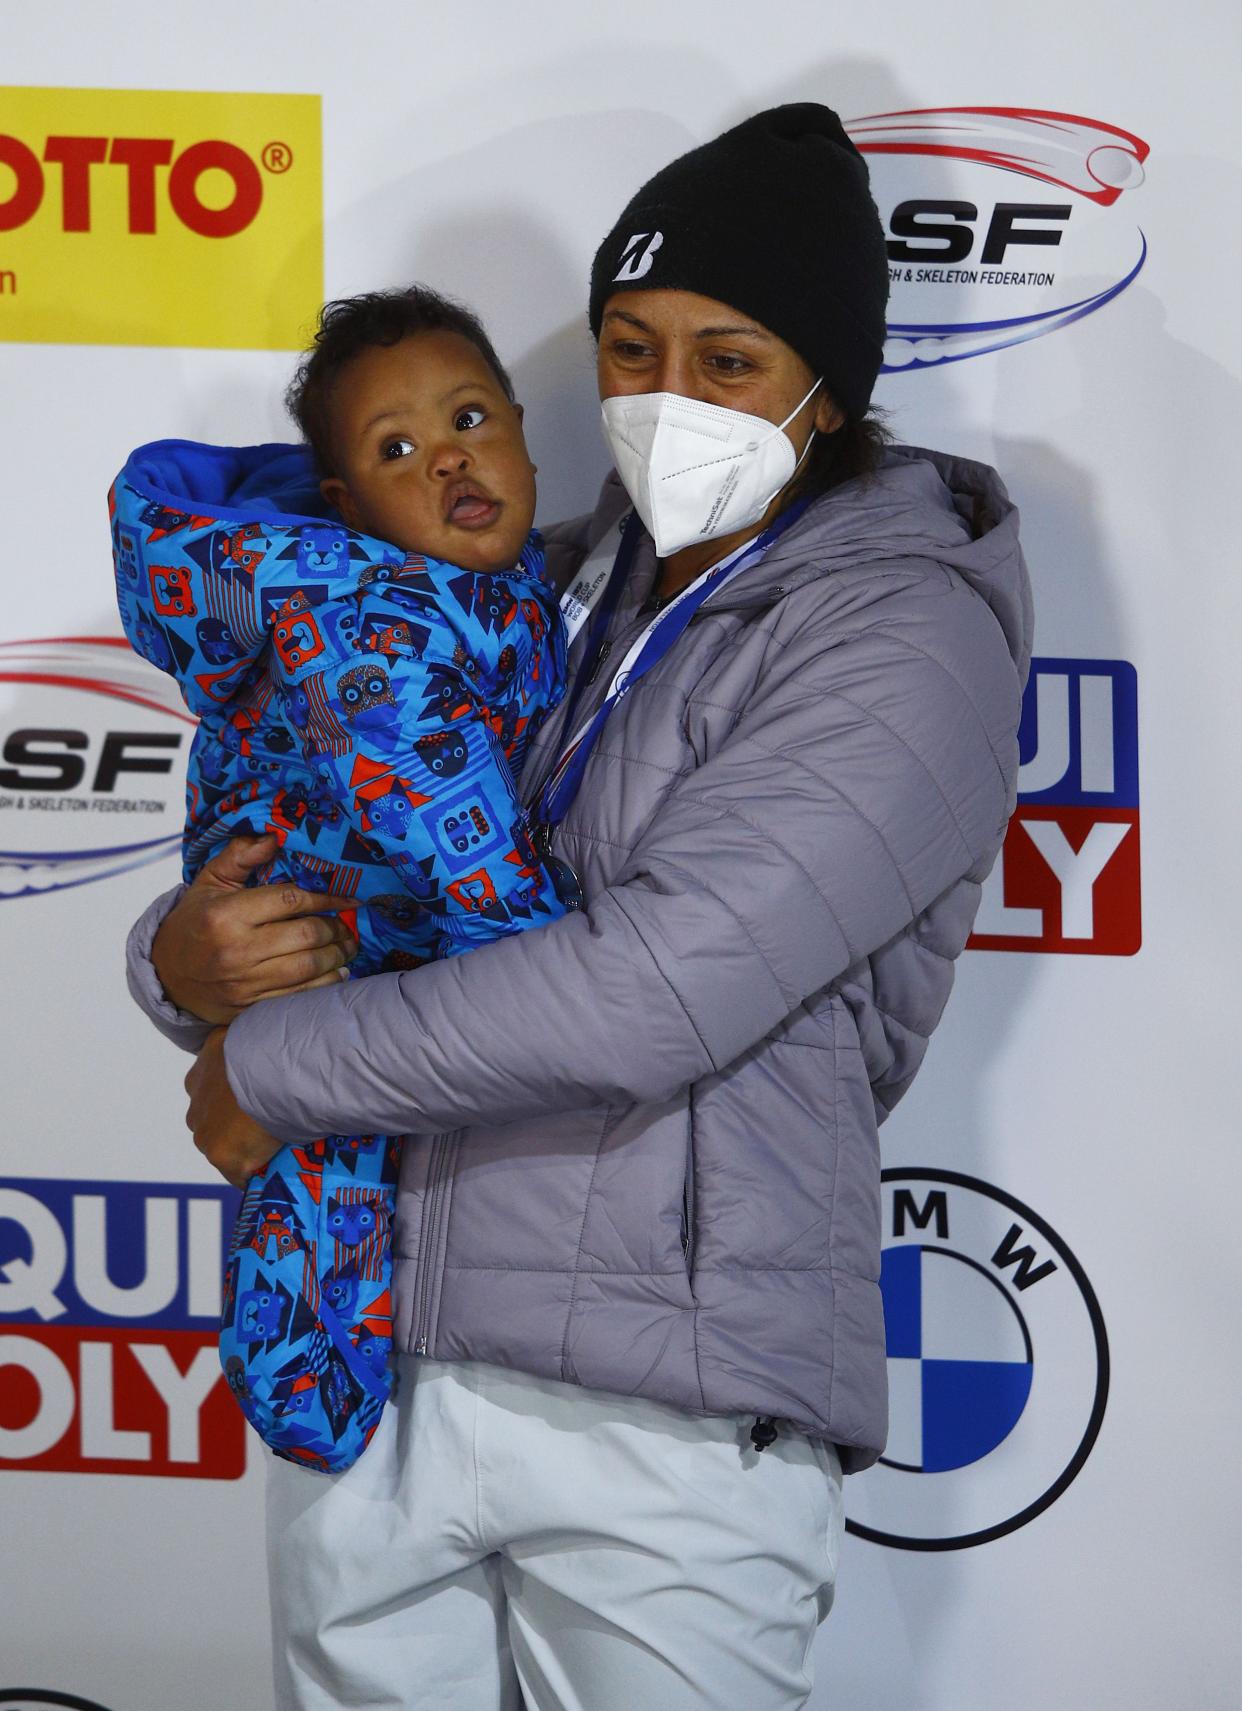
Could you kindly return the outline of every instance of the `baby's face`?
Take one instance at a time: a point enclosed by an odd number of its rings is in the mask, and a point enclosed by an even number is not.
[[[451,330],[419,333],[391,346],[366,348],[340,372],[330,398],[330,424],[337,474],[320,484],[324,497],[341,511],[347,525],[403,548],[481,572],[504,571],[516,562],[532,525],[535,505],[535,470],[525,447],[519,408],[510,403],[485,358],[467,338]]]

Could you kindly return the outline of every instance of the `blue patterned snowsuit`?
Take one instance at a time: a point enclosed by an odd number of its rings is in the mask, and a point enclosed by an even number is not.
[[[555,919],[562,911],[529,837],[514,785],[527,743],[564,691],[565,633],[535,533],[514,570],[489,576],[411,554],[349,530],[322,506],[309,453],[295,446],[226,448],[166,440],[133,452],[110,497],[120,617],[136,651],[176,679],[199,722],[188,769],[184,869],[187,881],[235,831],[274,833],[281,850],[256,878],[355,897],[358,953],[350,975],[413,967]],[[390,1236],[400,1143],[386,1136],[342,1136],[282,1150],[249,1185],[236,1229],[225,1284],[220,1357],[246,1416],[277,1453],[324,1472],[348,1467],[366,1445],[391,1388]]]

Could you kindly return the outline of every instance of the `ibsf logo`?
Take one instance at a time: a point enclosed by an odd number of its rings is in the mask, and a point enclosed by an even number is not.
[[[226,1243],[238,1197],[233,1190],[150,1184],[0,1179],[0,1470],[137,1474],[230,1479],[244,1473],[246,1427],[220,1370],[216,1344]]]
[[[1002,1190],[968,1176],[941,1170],[890,1169],[883,1172],[883,1291],[891,1420],[887,1445],[878,1466],[850,1485],[849,1531],[875,1542],[912,1550],[952,1550],[985,1543],[1027,1524],[1059,1498],[1080,1472],[1098,1436],[1107,1400],[1109,1361],[1105,1327],[1094,1292],[1078,1260],[1042,1217]]]
[[[0,901],[67,888],[122,873],[175,853],[180,847],[184,805],[184,765],[194,724],[172,680],[136,656],[122,638],[96,637],[0,642]]]
[[[323,295],[319,97],[128,91],[9,88],[0,90],[0,338],[30,341],[296,348]]]
[[[1137,677],[1129,662],[1045,658],[1032,661],[1019,732],[1018,803],[995,868],[985,886],[970,948],[1130,956],[1141,947],[1141,923]]]
[[[999,350],[1068,326],[1103,308],[1134,282],[1146,259],[1146,237],[1117,212],[1118,201],[1143,184],[1149,145],[1130,132],[1094,119],[1037,109],[967,107],[885,113],[854,120],[846,129],[869,163],[873,192],[888,234],[890,297],[884,372],[931,367]]]

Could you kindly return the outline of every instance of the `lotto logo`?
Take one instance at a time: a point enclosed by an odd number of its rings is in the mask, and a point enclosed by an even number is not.
[[[1137,681],[1134,667],[1123,661],[1041,659],[1033,661],[1019,731],[1018,803],[1000,856],[985,889],[969,948],[1109,955],[1134,955],[1141,943]]]
[[[15,341],[297,349],[322,297],[322,212],[319,96],[228,93],[0,88],[0,338]]]
[[[232,1190],[169,1185],[0,1179],[0,1470],[129,1474],[231,1479],[244,1473],[246,1427],[224,1381],[216,1348],[225,1247],[238,1199]]]

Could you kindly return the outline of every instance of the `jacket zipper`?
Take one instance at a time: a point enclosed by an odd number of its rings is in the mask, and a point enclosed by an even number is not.
[[[695,1239],[695,1215],[693,1125],[694,1120],[693,1097],[691,1091],[689,1113],[690,1132],[687,1140],[685,1173],[683,1185],[682,1224],[682,1244],[684,1260],[688,1274],[693,1270]]]
[[[431,1324],[431,1311],[433,1275],[440,1242],[440,1225],[457,1137],[455,1133],[438,1135],[432,1143],[432,1152],[420,1223],[420,1244],[416,1277],[416,1299],[418,1303],[418,1321],[414,1351],[416,1355],[427,1356]]]
[[[750,1439],[757,1453],[761,1453],[778,1439],[779,1433],[777,1419],[769,1416],[757,1416],[754,1421],[750,1434]]]

